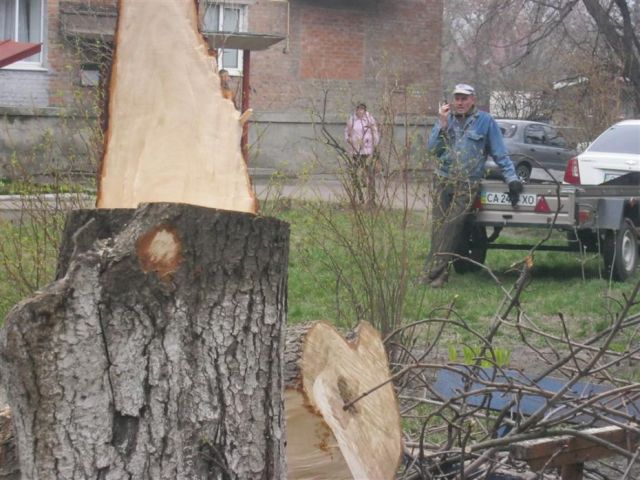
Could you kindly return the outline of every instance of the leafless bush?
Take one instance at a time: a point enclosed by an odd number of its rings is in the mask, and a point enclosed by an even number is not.
[[[64,106],[59,108],[56,131],[43,131],[39,142],[28,151],[14,152],[12,156],[10,182],[4,187],[13,195],[5,200],[5,218],[0,220],[2,239],[0,243],[0,262],[4,270],[2,281],[13,286],[4,296],[3,311],[11,304],[28,295],[53,279],[60,238],[67,210],[86,207],[94,203],[92,193],[95,189],[95,173],[103,148],[103,131],[101,121],[105,105],[105,92],[104,83],[108,77],[112,54],[112,44],[100,37],[88,39],[71,36],[65,36],[65,71],[73,72],[79,79],[81,66],[92,65],[100,72],[101,84],[96,87],[86,87],[77,82],[69,92],[54,92],[64,98]],[[91,8],[103,9],[100,5],[67,3],[65,8],[77,8],[91,16]]]
[[[454,304],[433,313],[427,319],[402,326],[387,337],[386,343],[394,343],[402,333],[411,332],[412,343],[405,349],[405,360],[394,365],[406,429],[406,463],[400,479],[466,478],[490,478],[490,473],[505,469],[513,473],[523,469],[523,465],[508,456],[509,448],[517,441],[564,435],[584,437],[608,448],[622,460],[612,464],[588,464],[590,478],[608,478],[604,468],[618,469],[620,477],[631,478],[636,460],[635,445],[616,445],[584,433],[585,428],[607,425],[621,427],[635,439],[640,432],[635,422],[639,413],[640,385],[632,365],[640,359],[640,348],[637,342],[640,317],[638,310],[640,281],[608,313],[609,327],[585,340],[577,341],[571,337],[563,315],[559,313],[555,320],[562,328],[563,335],[554,335],[519,308],[519,296],[530,279],[531,262],[526,260],[519,266],[520,274],[512,288],[504,290],[504,299],[487,331],[481,332],[471,327],[457,312]],[[464,356],[443,351],[443,338],[452,338],[453,334],[465,338]],[[495,342],[499,335],[517,339],[522,347],[507,355]],[[517,354],[520,358],[514,361],[519,367],[510,366],[510,361]],[[420,345],[417,339],[429,339],[428,343]]]
[[[327,270],[334,280],[334,292],[338,324],[352,325],[361,320],[368,320],[384,333],[390,332],[405,321],[407,298],[417,294],[410,288],[416,275],[411,261],[423,253],[414,250],[419,243],[414,240],[416,222],[424,226],[427,182],[416,180],[416,175],[424,175],[424,159],[418,152],[422,147],[416,137],[423,127],[412,125],[409,116],[403,115],[391,98],[391,94],[382,94],[379,104],[369,106],[377,121],[381,136],[376,165],[371,165],[369,178],[356,179],[352,160],[341,134],[329,128],[326,121],[327,100],[329,95],[327,91],[320,109],[315,112],[319,142],[327,146],[330,157],[335,158],[339,188],[333,192],[333,202],[326,203],[326,199],[308,202],[304,205],[312,219],[311,232],[306,246],[321,251]],[[402,133],[395,131],[400,120]],[[311,253],[302,251],[302,258]],[[426,232],[426,226],[419,231]]]

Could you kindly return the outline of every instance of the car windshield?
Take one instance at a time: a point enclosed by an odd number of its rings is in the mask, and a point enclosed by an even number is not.
[[[587,150],[591,152],[604,152],[630,154],[640,154],[640,137],[638,133],[640,129],[638,125],[618,125],[612,127],[595,140],[592,145]]]
[[[514,124],[506,122],[497,122],[501,132],[504,138],[510,138],[514,136],[517,128],[518,127]]]

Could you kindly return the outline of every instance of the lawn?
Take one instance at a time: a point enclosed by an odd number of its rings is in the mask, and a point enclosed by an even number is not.
[[[498,311],[505,295],[503,289],[511,289],[518,275],[515,266],[525,257],[526,251],[489,250],[486,265],[491,268],[498,282],[487,272],[483,271],[461,275],[453,273],[447,286],[439,290],[428,289],[415,282],[429,248],[425,212],[417,212],[404,217],[398,212],[362,227],[371,237],[358,240],[358,229],[353,226],[354,217],[348,212],[294,201],[293,206],[277,211],[276,215],[291,224],[289,275],[288,322],[293,323],[322,319],[344,326],[354,325],[359,319],[367,319],[370,309],[381,309],[390,315],[399,315],[405,323],[424,318],[435,308],[453,304],[458,316],[474,328],[483,331]],[[599,258],[582,259],[576,254],[552,252],[537,252],[534,257],[532,281],[525,288],[520,301],[521,308],[549,332],[561,333],[558,313],[563,314],[575,335],[583,337],[607,326],[607,311],[633,287],[634,280],[624,283],[611,283],[603,278]],[[29,289],[40,287],[50,281],[56,260],[52,245],[44,246],[45,235],[36,228],[18,228],[7,222],[0,222],[0,233],[3,243],[0,273],[0,318],[4,318],[11,306],[20,300]],[[499,241],[532,241],[536,231],[505,231]],[[406,282],[396,289],[399,275],[406,275]],[[555,242],[562,242],[564,237],[559,232],[552,237]],[[354,300],[368,293],[371,298],[364,302]],[[393,308],[393,301],[404,302],[402,309]],[[364,250],[365,261],[358,259]],[[365,248],[361,248],[362,242],[369,242]]]
[[[521,307],[533,319],[539,318],[549,330],[559,331],[558,313],[562,313],[580,336],[592,333],[606,318],[606,312],[633,287],[634,280],[624,283],[609,282],[605,277],[600,258],[593,255],[583,258],[577,254],[561,252],[537,252],[534,257],[532,279],[523,292],[520,303]],[[407,267],[411,278],[407,288],[405,317],[408,321],[422,318],[433,308],[454,302],[459,315],[471,324],[481,328],[495,315],[504,296],[504,289],[511,289],[518,275],[515,266],[525,258],[527,251],[488,250],[486,264],[493,272],[498,282],[487,272],[483,271],[461,275],[453,273],[447,286],[439,290],[428,289],[413,281],[419,274],[428,249],[428,238],[424,215],[417,212],[408,226],[410,244]],[[328,252],[315,241],[310,241],[323,227],[311,226],[304,209],[293,209],[282,213],[281,217],[291,223],[291,256],[289,274],[289,323],[296,323],[312,319],[327,319],[341,323],[336,304],[340,286],[332,269],[326,265],[326,253],[337,256],[335,251]],[[530,243],[540,237],[540,232],[533,230],[505,230],[497,242],[515,242]],[[550,240],[554,243],[564,243],[564,233],[556,232]],[[342,260],[350,262],[349,255],[342,255]]]

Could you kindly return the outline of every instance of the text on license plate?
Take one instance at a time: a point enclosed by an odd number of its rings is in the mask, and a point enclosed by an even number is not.
[[[510,205],[511,203],[507,192],[497,192],[481,191],[481,203],[484,205]],[[519,199],[519,206],[528,206],[535,207],[537,200],[537,194],[520,194]]]

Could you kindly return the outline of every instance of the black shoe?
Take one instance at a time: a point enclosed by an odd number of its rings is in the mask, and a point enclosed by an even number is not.
[[[432,280],[431,280],[429,284],[430,288],[435,289],[443,288],[446,284],[448,280],[448,274],[446,271],[442,273],[439,276]]]

